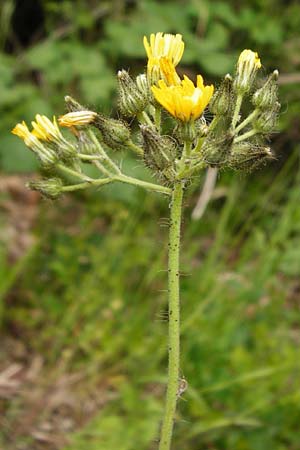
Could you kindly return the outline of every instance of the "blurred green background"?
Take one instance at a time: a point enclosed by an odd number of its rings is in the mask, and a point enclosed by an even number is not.
[[[181,33],[187,46],[180,69],[191,77],[202,72],[206,81],[217,83],[221,76],[234,70],[235,61],[241,50],[248,47],[259,52],[266,73],[276,68],[280,71],[280,95],[282,110],[279,128],[271,144],[277,156],[274,163],[252,174],[220,173],[214,195],[201,221],[191,221],[191,215],[204,179],[200,177],[190,189],[187,199],[183,229],[182,262],[182,373],[190,386],[179,403],[173,450],[300,450],[300,329],[300,173],[299,169],[300,107],[300,3],[296,0],[211,1],[207,0],[167,1],[2,0],[0,8],[0,225],[0,305],[1,317],[0,394],[0,447],[7,450],[156,450],[166,379],[166,250],[168,204],[165,198],[120,184],[93,192],[68,195],[53,204],[26,190],[25,181],[37,174],[38,168],[32,155],[10,131],[17,121],[33,119],[35,114],[58,115],[64,112],[63,97],[69,93],[92,109],[116,114],[116,70],[126,68],[134,75],[143,71],[146,62],[142,41],[143,35],[159,31]],[[122,159],[127,171],[140,176],[150,176],[131,155],[123,154]]]

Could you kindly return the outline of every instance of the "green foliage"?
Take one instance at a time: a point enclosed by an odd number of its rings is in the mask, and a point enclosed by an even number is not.
[[[230,450],[298,449],[299,443],[300,394],[299,387],[299,258],[300,238],[298,149],[299,93],[294,84],[279,88],[284,111],[281,121],[282,139],[286,149],[295,151],[270,168],[246,178],[222,174],[218,182],[225,197],[210,204],[203,221],[190,223],[188,207],[185,217],[182,272],[183,294],[182,372],[190,385],[179,404],[174,450]],[[43,354],[47,370],[63,360],[70,370],[81,370],[90,385],[97,387],[105,379],[115,395],[84,428],[73,435],[67,450],[113,450],[154,449],[161,415],[166,363],[165,283],[166,229],[158,226],[169,213],[165,200],[134,188],[117,185],[91,195],[85,194],[53,205],[47,201],[43,204],[37,231],[41,242],[12,269],[7,265],[5,250],[1,247],[0,301],[4,301],[14,283],[14,302],[2,310],[6,331],[10,326],[25,336],[29,348]],[[278,0],[257,1],[238,4],[232,1],[143,1],[136,2],[48,1],[42,2],[45,13],[44,33],[30,45],[10,48],[4,44],[12,37],[12,31],[1,25],[0,80],[0,161],[2,169],[11,172],[36,170],[34,158],[9,131],[18,120],[31,120],[36,112],[49,115],[62,113],[63,95],[73,93],[82,103],[101,111],[112,109],[116,69],[132,67],[133,74],[145,66],[145,54],[141,42],[143,35],[158,31],[181,32],[187,45],[182,64],[190,76],[200,72],[210,81],[232,70],[237,53],[244,48],[257,49],[266,68],[293,73],[299,70],[299,44],[300,6],[296,0],[284,5]],[[13,12],[13,2],[5,0],[0,11],[1,24],[7,24]],[[142,171],[134,162],[122,155],[123,164]]]
[[[268,186],[269,174],[262,172],[243,180],[222,175],[219,186],[226,192],[226,199],[209,208],[204,221],[189,224],[187,216],[184,231],[182,272],[191,275],[182,278],[182,373],[190,385],[180,401],[174,449],[205,449],[212,445],[221,449],[261,450],[267,448],[291,448],[297,440],[299,416],[299,313],[296,306],[299,251],[300,226],[299,189],[300,175],[294,164],[295,154],[282,166],[272,185]],[[87,444],[91,448],[130,450],[134,448],[149,450],[157,438],[162,406],[166,350],[164,313],[166,308],[165,283],[165,247],[166,230],[158,226],[160,218],[167,216],[167,205],[164,200],[135,189],[128,191],[127,201],[118,198],[111,189],[107,188],[94,196],[86,203],[87,197],[54,206],[56,227],[44,215],[39,224],[43,236],[40,251],[33,255],[19,285],[20,299],[5,315],[5,323],[13,323],[15,328],[25,327],[30,347],[43,354],[50,366],[63,358],[69,367],[85,372],[89,385],[95,383],[96,396],[98,383],[107,383],[114,394],[91,422],[72,437],[68,450],[83,449]],[[70,224],[65,223],[72,211],[78,211]],[[34,335],[37,329],[41,330],[38,342]],[[207,251],[207,238],[213,242]],[[46,203],[43,210],[49,210],[50,204]],[[84,215],[79,212],[84,203]]]

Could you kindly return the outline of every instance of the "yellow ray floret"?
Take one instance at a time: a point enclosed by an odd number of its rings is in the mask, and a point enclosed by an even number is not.
[[[179,76],[176,71],[174,64],[168,58],[164,57],[162,57],[159,62],[160,70],[163,77],[162,78],[167,82],[165,83],[169,86],[181,84],[181,80]]]
[[[55,142],[59,142],[64,141],[63,137],[59,128],[55,117],[53,117],[53,123],[49,118],[44,115],[37,114],[35,120],[31,122],[33,129],[32,134],[42,141]]]
[[[86,110],[80,110],[82,111],[77,111],[68,113],[58,118],[60,126],[69,127],[78,126],[82,125],[86,125],[92,123],[95,119],[97,115],[97,113],[92,111]]]
[[[39,142],[36,136],[33,135],[33,134],[28,128],[27,124],[23,120],[22,123],[18,123],[12,130],[11,133],[21,138],[28,147],[33,148],[37,147],[39,146]]]
[[[184,51],[184,43],[182,40],[182,35],[178,34],[174,35],[170,34],[165,34],[161,33],[151,34],[149,43],[146,35],[144,38],[144,46],[148,57],[147,74],[148,79],[151,85],[156,84],[160,79],[164,79],[169,84],[161,65],[162,60],[164,60],[164,67],[168,74],[172,72],[173,77],[179,76],[176,73],[175,68],[181,59]]]
[[[158,60],[162,57],[166,57],[176,66],[179,62],[181,60],[184,49],[184,43],[182,40],[182,35],[178,34],[174,35],[170,34],[165,34],[161,32],[150,35],[150,44],[146,36],[144,36],[144,41],[143,41],[146,52],[149,60],[153,58]]]
[[[197,75],[197,85],[195,85],[186,75],[179,85],[167,86],[164,80],[159,80],[158,86],[152,86],[152,91],[157,101],[172,115],[176,118],[184,122],[198,118],[202,113],[212,97],[214,89],[214,85],[204,86],[202,75]]]

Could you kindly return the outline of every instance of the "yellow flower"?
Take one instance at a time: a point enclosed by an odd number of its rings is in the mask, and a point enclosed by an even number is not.
[[[11,132],[21,138],[28,147],[37,154],[41,162],[45,167],[54,164],[56,160],[56,157],[54,153],[51,149],[45,147],[34,133],[35,132],[30,132],[24,120],[22,123],[18,123]]]
[[[147,71],[148,79],[151,85],[157,83],[159,79],[164,78],[164,73],[161,71],[160,62],[163,57],[167,61],[175,68],[181,59],[184,51],[184,43],[182,40],[182,35],[178,34],[174,35],[170,34],[164,34],[160,32],[155,34],[150,34],[150,44],[147,38],[148,37],[144,36],[144,45],[148,58]]]
[[[82,125],[86,125],[93,122],[95,119],[97,115],[97,113],[92,111],[84,110],[80,110],[82,111],[77,111],[68,113],[58,118],[60,126],[69,127],[78,126]]]
[[[261,68],[261,62],[257,52],[253,52],[252,50],[246,49],[241,52],[241,53],[238,60],[238,70],[244,66],[246,64],[253,68],[257,69]]]
[[[257,70],[261,68],[261,62],[257,52],[253,52],[253,51],[245,48],[240,55],[237,64],[237,68],[235,84],[238,91],[242,93],[249,91],[254,80]]]
[[[27,146],[33,149],[38,148],[40,147],[39,142],[36,136],[33,135],[29,130],[24,120],[22,123],[18,123],[13,129],[11,132],[15,135],[21,138]]]
[[[198,118],[202,113],[212,97],[214,89],[214,85],[204,86],[202,75],[197,75],[197,87],[186,75],[179,85],[167,86],[164,80],[159,80],[158,86],[152,86],[152,91],[157,101],[172,115],[176,118],[184,122]]]
[[[52,141],[58,143],[65,142],[57,123],[55,116],[52,123],[49,118],[43,115],[36,114],[36,121],[32,121],[33,130],[32,134],[42,141],[46,141],[50,142]]]

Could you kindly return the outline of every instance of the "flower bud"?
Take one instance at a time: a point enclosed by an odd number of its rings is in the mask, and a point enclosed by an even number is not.
[[[146,74],[143,73],[143,74],[138,75],[136,78],[136,84],[138,89],[142,94],[145,97],[149,100],[152,94],[151,93],[148,82]]]
[[[257,53],[250,50],[244,50],[240,55],[237,63],[236,76],[234,82],[234,86],[237,92],[241,94],[245,94],[250,90],[252,85],[255,78],[256,73],[259,68],[261,68],[261,63]]]
[[[66,96],[64,97],[67,109],[70,112],[74,112],[78,111],[85,110],[87,109],[70,96]]]
[[[147,105],[149,100],[148,95],[140,90],[137,85],[132,79],[129,75],[127,71],[123,70],[118,72],[119,94],[119,108],[122,115],[130,117],[134,116],[145,109]]]
[[[97,113],[92,111],[86,110],[79,110],[81,111],[76,111],[70,112],[64,115],[59,117],[58,121],[60,125],[64,127],[83,126],[90,124],[94,122],[97,116]]]
[[[153,127],[142,125],[140,127],[143,140],[144,158],[145,164],[153,171],[162,176],[163,179],[167,180],[171,180],[174,175],[173,164],[177,155],[177,146],[174,140],[168,136],[161,136]]]
[[[196,121],[190,121],[188,122],[179,122],[175,128],[174,130],[174,134],[180,141],[184,141],[193,142],[196,138],[198,134],[198,128],[196,124]]]
[[[40,161],[42,166],[47,170],[53,167],[57,162],[58,157],[47,141],[41,142],[34,132],[30,132],[25,122],[23,122],[16,125],[12,131],[12,133],[18,136],[24,141],[25,145],[29,147],[37,156]]]
[[[33,127],[32,134],[37,137],[41,141],[47,143],[49,147],[56,151],[59,158],[66,160],[73,159],[76,155],[76,150],[72,144],[64,138],[57,124],[56,118],[54,116],[52,122],[45,116],[37,114],[35,120],[31,122]]]
[[[253,94],[252,101],[253,105],[261,110],[267,110],[272,109],[277,100],[277,94],[278,88],[277,84],[278,76],[279,75],[278,70],[275,70],[268,78],[264,85]]]
[[[233,145],[232,149],[231,154],[228,160],[228,166],[235,170],[244,170],[251,171],[257,168],[269,160],[273,158],[273,156],[270,148],[254,144],[250,142],[241,142]]]
[[[209,104],[209,109],[213,114],[218,115],[223,115],[228,113],[232,108],[233,95],[232,92],[232,78],[230,74],[227,74],[222,82],[220,86],[214,94]]]
[[[196,132],[196,136],[197,138],[206,136],[207,135],[209,131],[209,127],[206,122],[206,119],[203,117],[205,116],[202,116],[194,122]]]
[[[227,161],[227,158],[230,153],[232,145],[234,139],[234,135],[231,131],[227,131],[223,134],[215,133],[213,135],[209,134],[203,143],[201,149],[201,153],[204,161],[211,166],[221,167],[225,165]]]
[[[128,126],[125,122],[118,120],[106,117],[102,115],[98,114],[94,124],[94,126],[100,130],[102,134],[102,138],[104,143],[109,147],[113,149],[119,149],[127,143],[130,139],[130,130]]]
[[[273,108],[274,109],[263,111],[253,122],[253,128],[259,132],[262,133],[269,133],[273,131],[276,126],[276,124],[278,117],[278,113],[280,109],[280,103],[276,102]]]
[[[51,199],[56,199],[61,195],[62,191],[63,184],[60,178],[50,178],[48,179],[32,181],[28,182],[27,185],[30,189],[37,191],[38,191],[44,196]]]

